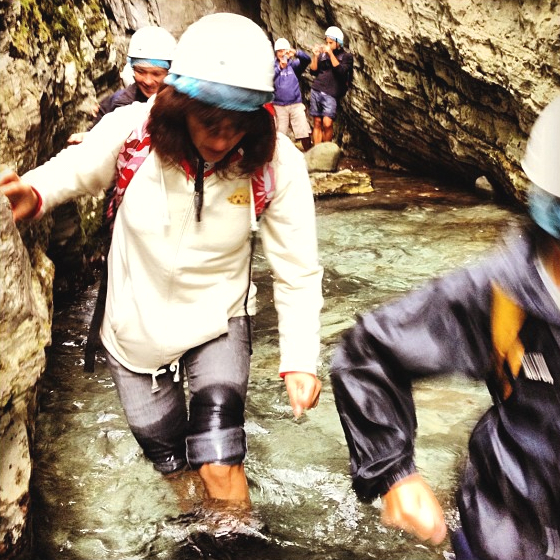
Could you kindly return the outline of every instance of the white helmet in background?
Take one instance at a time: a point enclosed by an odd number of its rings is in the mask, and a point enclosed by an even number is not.
[[[278,38],[274,44],[274,51],[283,50],[289,50],[290,48],[290,44],[287,39],[283,38]]]
[[[174,37],[168,31],[161,27],[153,26],[148,26],[139,29],[132,35],[129,45],[127,54],[129,58],[146,59],[169,61],[173,59],[177,43]]]
[[[263,30],[255,23],[246,17],[229,13],[216,13],[204,17],[189,26],[180,39],[176,51],[169,74],[263,92],[273,92],[274,62],[275,55],[270,42]]]
[[[533,125],[527,145],[525,155],[521,163],[524,170],[531,182],[541,189],[555,196],[560,198],[560,97],[557,97],[543,110]]]
[[[335,26],[329,26],[325,32],[325,37],[327,37],[335,41],[342,46],[343,44],[344,37],[343,33],[341,29]]]

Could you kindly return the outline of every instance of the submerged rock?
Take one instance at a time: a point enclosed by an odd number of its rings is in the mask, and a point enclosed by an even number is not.
[[[350,195],[367,193],[374,191],[371,182],[371,178],[368,173],[346,169],[333,173],[312,173],[310,176],[314,194],[318,196],[337,195]]]

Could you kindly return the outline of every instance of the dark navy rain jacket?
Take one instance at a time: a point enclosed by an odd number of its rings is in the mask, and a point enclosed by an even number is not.
[[[349,447],[354,488],[361,498],[370,499],[387,492],[394,482],[414,472],[414,438],[417,425],[411,389],[413,378],[461,371],[473,378],[485,380],[495,403],[482,417],[471,434],[468,459],[457,497],[462,526],[470,545],[478,558],[497,560],[560,559],[560,311],[537,268],[534,235],[524,232],[516,235],[501,250],[478,266],[461,270],[432,282],[422,289],[361,317],[356,326],[346,333],[333,359],[331,374],[336,403]]]

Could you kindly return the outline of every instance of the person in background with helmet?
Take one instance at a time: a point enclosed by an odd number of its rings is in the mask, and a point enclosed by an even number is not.
[[[413,379],[456,371],[486,382],[495,404],[482,416],[471,435],[468,456],[457,496],[461,527],[451,535],[457,559],[501,560],[560,559],[560,460],[558,450],[560,438],[560,96],[544,109],[532,129],[522,166],[529,180],[528,211],[533,223],[513,235],[496,253],[481,264],[452,273],[395,302],[383,306],[361,317],[355,327],[346,333],[332,360],[331,377],[335,400],[350,451],[353,488],[366,501],[382,495],[384,521],[431,543],[441,543],[446,535],[446,526],[439,502],[414,465],[414,438],[417,425],[411,390]]]
[[[48,162],[19,178],[14,172],[0,179],[1,190],[11,201],[15,219],[41,216],[65,200],[87,193],[96,194],[112,185],[117,159],[129,152],[131,164],[119,174],[129,182],[115,218],[108,262],[107,297],[100,337],[130,428],[147,457],[161,473],[170,474],[189,468],[199,471],[208,499],[247,505],[250,499],[244,468],[246,449],[244,411],[251,355],[250,317],[256,313],[256,290],[250,279],[252,250],[251,231],[257,230],[257,213],[264,209],[259,225],[263,248],[274,274],[274,301],[278,316],[280,351],[280,370],[295,417],[317,404],[322,383],[316,376],[319,348],[322,268],[318,262],[313,195],[303,154],[284,135],[277,135],[270,102],[273,95],[274,57],[272,46],[260,26],[239,15],[220,13],[203,17],[187,28],[180,41],[164,87],[147,103],[134,103],[107,114],[87,135],[83,143],[65,149]],[[188,404],[183,383],[188,385]]]
[[[168,72],[176,45],[176,40],[168,31],[163,28],[155,26],[147,26],[137,30],[131,38],[128,49],[127,62],[121,76],[125,83],[125,87],[108,96],[101,101],[96,116],[90,129],[94,127],[105,115],[122,106],[128,105],[134,102],[145,102],[157,92]],[[82,142],[86,132],[72,134],[68,140],[68,144],[76,144]]]
[[[299,79],[312,60],[304,51],[292,49],[286,38],[278,38],[274,45],[276,57],[274,71],[274,95],[273,104],[276,116],[277,130],[287,136],[290,125],[294,134],[296,141],[300,141],[304,151],[310,150],[311,146],[310,129],[307,119],[301,93]]]
[[[311,85],[310,114],[313,118],[313,141],[314,145],[324,142],[332,141],[334,129],[333,125],[337,112],[338,101],[346,93],[353,70],[353,55],[343,49],[344,35],[338,27],[332,26],[325,31],[325,44],[314,46],[312,50],[312,58],[310,66],[310,72],[315,78]]]

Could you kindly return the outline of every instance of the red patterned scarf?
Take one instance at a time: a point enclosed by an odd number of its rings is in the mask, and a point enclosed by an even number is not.
[[[123,145],[119,153],[116,166],[115,186],[112,192],[106,211],[106,219],[110,224],[114,221],[118,207],[122,201],[126,190],[134,175],[150,153],[151,145],[150,135],[147,130],[147,120],[142,125],[134,129]],[[275,187],[273,168],[267,163],[251,176],[251,180],[256,217],[259,217],[271,201],[274,195]],[[194,177],[196,173],[186,160],[181,163],[187,177]],[[212,166],[204,172],[205,178],[215,172]],[[234,157],[233,161],[238,161],[243,156],[240,154]]]

